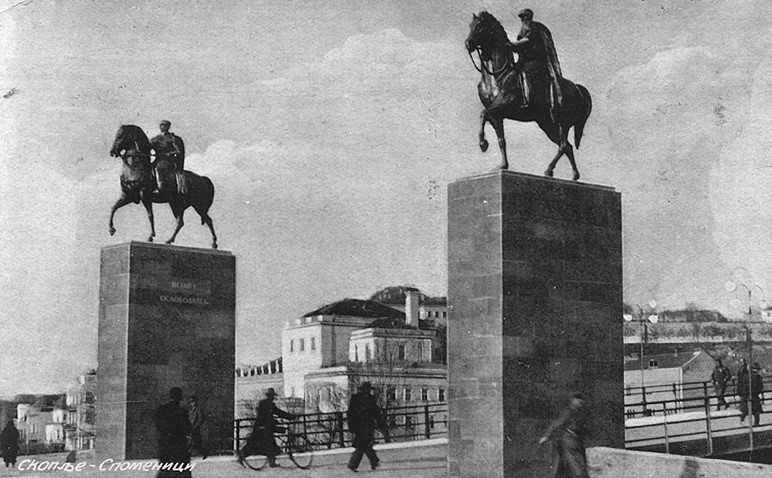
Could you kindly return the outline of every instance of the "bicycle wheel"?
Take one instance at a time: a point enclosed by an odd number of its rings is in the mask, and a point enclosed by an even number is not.
[[[311,465],[314,456],[313,451],[313,447],[310,441],[304,436],[296,436],[289,446],[288,453],[289,457],[298,468],[303,469],[308,469]]]
[[[263,455],[252,454],[244,457],[242,463],[247,467],[253,470],[261,470],[267,465],[268,461],[267,456]]]

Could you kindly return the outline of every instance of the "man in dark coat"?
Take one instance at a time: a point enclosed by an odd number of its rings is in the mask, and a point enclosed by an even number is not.
[[[243,465],[243,460],[248,456],[254,454],[264,454],[268,459],[270,467],[277,467],[281,465],[276,463],[276,457],[281,451],[274,438],[274,433],[278,431],[283,431],[277,424],[275,417],[277,416],[289,420],[294,420],[296,415],[289,413],[278,408],[275,404],[276,391],[272,388],[268,388],[265,393],[266,398],[262,399],[258,405],[252,433],[246,444],[239,452],[238,459],[239,463]]]
[[[164,166],[170,164],[175,175],[178,193],[183,194],[187,193],[187,188],[184,173],[185,150],[183,139],[168,130],[171,123],[167,120],[162,120],[159,124],[160,134],[152,138],[150,141],[152,148],[155,152],[155,160],[153,165],[156,169],[157,180],[159,187],[159,191],[164,187],[163,182],[166,178],[164,177],[163,170],[158,169],[159,165],[164,164]]]
[[[515,42],[510,43],[510,48],[519,55],[518,65],[520,69],[520,80],[523,93],[523,106],[530,106],[538,95],[549,102],[551,116],[555,118],[555,111],[562,106],[562,92],[560,82],[562,78],[562,73],[550,30],[543,24],[533,21],[533,11],[527,8],[520,11],[518,16],[523,24]]]
[[[353,445],[355,449],[350,458],[348,465],[349,469],[356,472],[363,455],[368,457],[372,470],[376,469],[380,461],[373,447],[375,430],[379,428],[382,432],[386,428],[381,409],[377,403],[376,399],[371,393],[371,383],[363,382],[359,388],[359,392],[353,395],[349,403],[348,418],[349,430],[354,434]]]
[[[202,459],[206,459],[208,457],[209,453],[203,441],[202,433],[201,429],[205,420],[205,415],[198,402],[198,396],[191,396],[189,404],[188,417],[191,424],[191,455],[193,450],[201,451]]]
[[[5,463],[6,467],[15,466],[19,449],[19,433],[14,424],[13,420],[9,420],[0,435],[0,448],[2,452],[2,456]]]
[[[762,410],[761,401],[761,395],[763,391],[763,381],[758,372],[762,369],[757,362],[753,364],[749,381],[748,376],[747,365],[743,360],[743,367],[738,374],[737,391],[740,402],[740,419],[743,423],[748,413],[749,387],[750,389],[751,413],[754,418],[754,422],[753,426],[760,426],[760,414]]]
[[[740,368],[737,373],[736,390],[736,394],[738,397],[740,413],[740,421],[743,422],[748,414],[749,381],[747,362],[742,358]]]
[[[584,400],[581,394],[575,394],[571,400],[568,408],[552,423],[539,441],[541,445],[551,438],[555,455],[553,477],[580,478],[589,478],[584,439],[587,433],[586,420],[584,409]]]
[[[169,391],[169,402],[155,409],[155,419],[158,437],[158,459],[160,464],[175,464],[179,469],[190,465],[190,457],[187,440],[187,436],[191,433],[191,425],[186,411],[179,406],[182,399],[182,389],[175,387]],[[168,477],[190,477],[191,473],[188,468],[184,471],[176,471],[172,469],[161,469],[156,476],[157,478]]]
[[[712,373],[711,378],[714,388],[715,393],[717,397],[718,403],[717,409],[720,410],[722,405],[728,410],[729,406],[725,399],[725,394],[727,385],[731,379],[732,375],[728,368],[724,367],[721,360],[717,359],[715,368]]]

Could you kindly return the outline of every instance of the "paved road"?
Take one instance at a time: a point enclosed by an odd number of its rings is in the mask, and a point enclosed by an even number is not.
[[[360,467],[358,473],[351,472],[346,466],[351,449],[341,449],[316,453],[312,468],[300,471],[287,457],[280,457],[278,461],[282,466],[278,468],[255,471],[242,468],[233,457],[211,457],[206,460],[194,459],[193,475],[196,478],[271,478],[275,477],[310,478],[354,477],[361,476],[372,478],[402,477],[411,478],[429,478],[446,477],[446,444],[441,440],[432,440],[424,443],[416,442],[408,444],[384,445],[376,448],[381,459],[381,466],[375,471],[370,470],[366,457]],[[136,477],[149,478],[155,476],[155,471],[99,471],[99,464],[87,456],[78,458],[79,462],[85,463],[81,471],[48,471],[44,472],[2,468],[0,464],[0,477],[55,477],[86,478],[107,477],[130,478]],[[58,460],[64,461],[64,455],[56,455]],[[37,456],[37,460],[43,460],[43,457]],[[30,468],[28,462],[24,468]],[[24,457],[20,457],[19,465]],[[144,463],[132,461],[131,463]]]

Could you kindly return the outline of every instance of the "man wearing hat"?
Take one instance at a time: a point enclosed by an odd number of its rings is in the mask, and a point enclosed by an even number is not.
[[[184,173],[184,164],[185,154],[184,143],[182,139],[169,131],[171,123],[167,120],[160,120],[159,127],[161,133],[150,140],[152,148],[155,152],[155,161],[153,164],[156,168],[157,180],[159,187],[159,191],[162,191],[164,178],[162,172],[157,168],[161,163],[164,167],[170,163],[175,174],[178,193],[183,194],[187,193],[187,188]]]
[[[386,428],[381,409],[378,405],[376,399],[371,393],[372,388],[370,382],[363,382],[359,388],[359,392],[353,395],[349,403],[348,418],[349,429],[354,435],[353,444],[354,450],[348,463],[348,468],[352,471],[356,472],[363,455],[367,456],[370,462],[371,469],[375,470],[378,466],[380,461],[373,447],[375,430],[380,428],[383,432]]]
[[[562,106],[562,93],[560,83],[562,79],[562,73],[550,30],[543,24],[533,21],[533,11],[527,8],[520,11],[518,15],[522,23],[521,29],[517,37],[517,41],[510,43],[510,48],[519,55],[518,65],[520,69],[519,80],[522,86],[524,107],[530,106],[537,97],[541,97],[548,101],[553,119],[555,110]]]
[[[179,468],[190,464],[190,457],[187,440],[187,436],[191,433],[191,426],[187,412],[179,406],[182,399],[182,390],[176,386],[169,391],[169,401],[155,410],[155,418],[158,442],[158,460],[160,464],[173,464]],[[164,477],[190,477],[191,473],[188,468],[184,471],[176,471],[172,469],[162,469],[158,471],[157,478]]]
[[[246,445],[239,451],[238,459],[239,463],[243,465],[244,458],[252,454],[264,454],[268,459],[270,467],[277,467],[281,465],[276,463],[276,457],[281,451],[274,439],[274,433],[277,431],[284,431],[276,424],[275,415],[288,420],[294,420],[297,416],[279,409],[274,402],[277,395],[273,388],[268,388],[265,392],[266,398],[259,401],[252,433],[248,440]]]

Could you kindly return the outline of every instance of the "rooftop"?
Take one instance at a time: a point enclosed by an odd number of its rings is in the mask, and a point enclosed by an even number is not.
[[[348,299],[343,300],[332,303],[310,312],[302,317],[308,317],[320,315],[343,316],[374,318],[391,318],[405,320],[405,313],[372,300]]]

